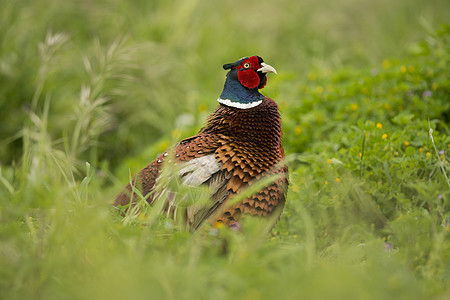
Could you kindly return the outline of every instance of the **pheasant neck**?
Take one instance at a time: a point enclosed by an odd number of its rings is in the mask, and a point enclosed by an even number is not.
[[[249,89],[245,87],[239,82],[237,78],[232,78],[234,77],[230,71],[227,76],[222,93],[218,99],[218,102],[225,105],[241,109],[246,109],[254,107],[262,103],[264,96],[258,92],[257,88],[253,89]]]

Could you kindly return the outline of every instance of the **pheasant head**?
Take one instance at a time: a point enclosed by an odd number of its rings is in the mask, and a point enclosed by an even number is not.
[[[247,109],[259,105],[262,101],[264,97],[258,90],[263,88],[267,82],[267,78],[266,74],[270,72],[277,73],[273,67],[265,63],[261,57],[257,56],[253,56],[249,57],[245,57],[233,63],[229,63],[222,66],[226,70],[230,70],[227,75],[226,81],[221,95],[218,100],[221,104],[242,109]]]

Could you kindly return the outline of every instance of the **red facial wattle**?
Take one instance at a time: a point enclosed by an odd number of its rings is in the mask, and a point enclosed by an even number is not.
[[[257,56],[253,56],[241,62],[241,64],[237,67],[238,71],[238,78],[241,84],[249,89],[262,88],[265,86],[267,79],[265,75],[258,74],[257,71],[261,66],[260,61]]]
[[[238,78],[241,84],[246,87],[250,89],[253,89],[258,87],[260,83],[260,79],[258,75],[255,70],[251,69],[246,69],[242,70],[238,70]]]

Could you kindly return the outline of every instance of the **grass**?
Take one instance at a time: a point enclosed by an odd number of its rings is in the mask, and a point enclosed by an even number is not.
[[[446,299],[450,294],[450,204],[449,167],[450,135],[449,27],[445,24],[450,10],[446,1],[357,1],[277,1],[277,5],[252,1],[81,1],[73,2],[21,0],[2,3],[0,25],[0,299],[116,299],[120,298],[315,299]],[[248,54],[259,54],[280,73],[270,78],[264,93],[278,101],[283,116],[284,142],[291,179],[287,206],[273,230],[267,235],[267,222],[248,219],[241,233],[204,228],[192,234],[147,207],[147,212],[122,219],[110,205],[114,196],[135,173],[177,140],[196,133],[215,106],[225,78],[221,65]],[[182,188],[188,203],[204,197],[203,191]]]

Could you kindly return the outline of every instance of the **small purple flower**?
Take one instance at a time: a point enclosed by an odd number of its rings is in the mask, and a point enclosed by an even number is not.
[[[440,150],[439,153],[440,154],[442,155],[446,152],[444,150]]]
[[[431,97],[433,94],[433,92],[429,90],[427,90],[423,92],[423,97]]]
[[[442,199],[442,195],[440,193],[437,197],[437,199]]]
[[[385,242],[384,245],[384,250],[387,252],[389,252],[393,250],[394,248],[392,244],[388,242]]]
[[[239,231],[241,228],[241,224],[238,222],[234,221],[234,222],[230,224],[230,229],[234,231]]]
[[[414,91],[410,90],[408,92],[408,96],[412,96],[410,97],[414,96]]]

